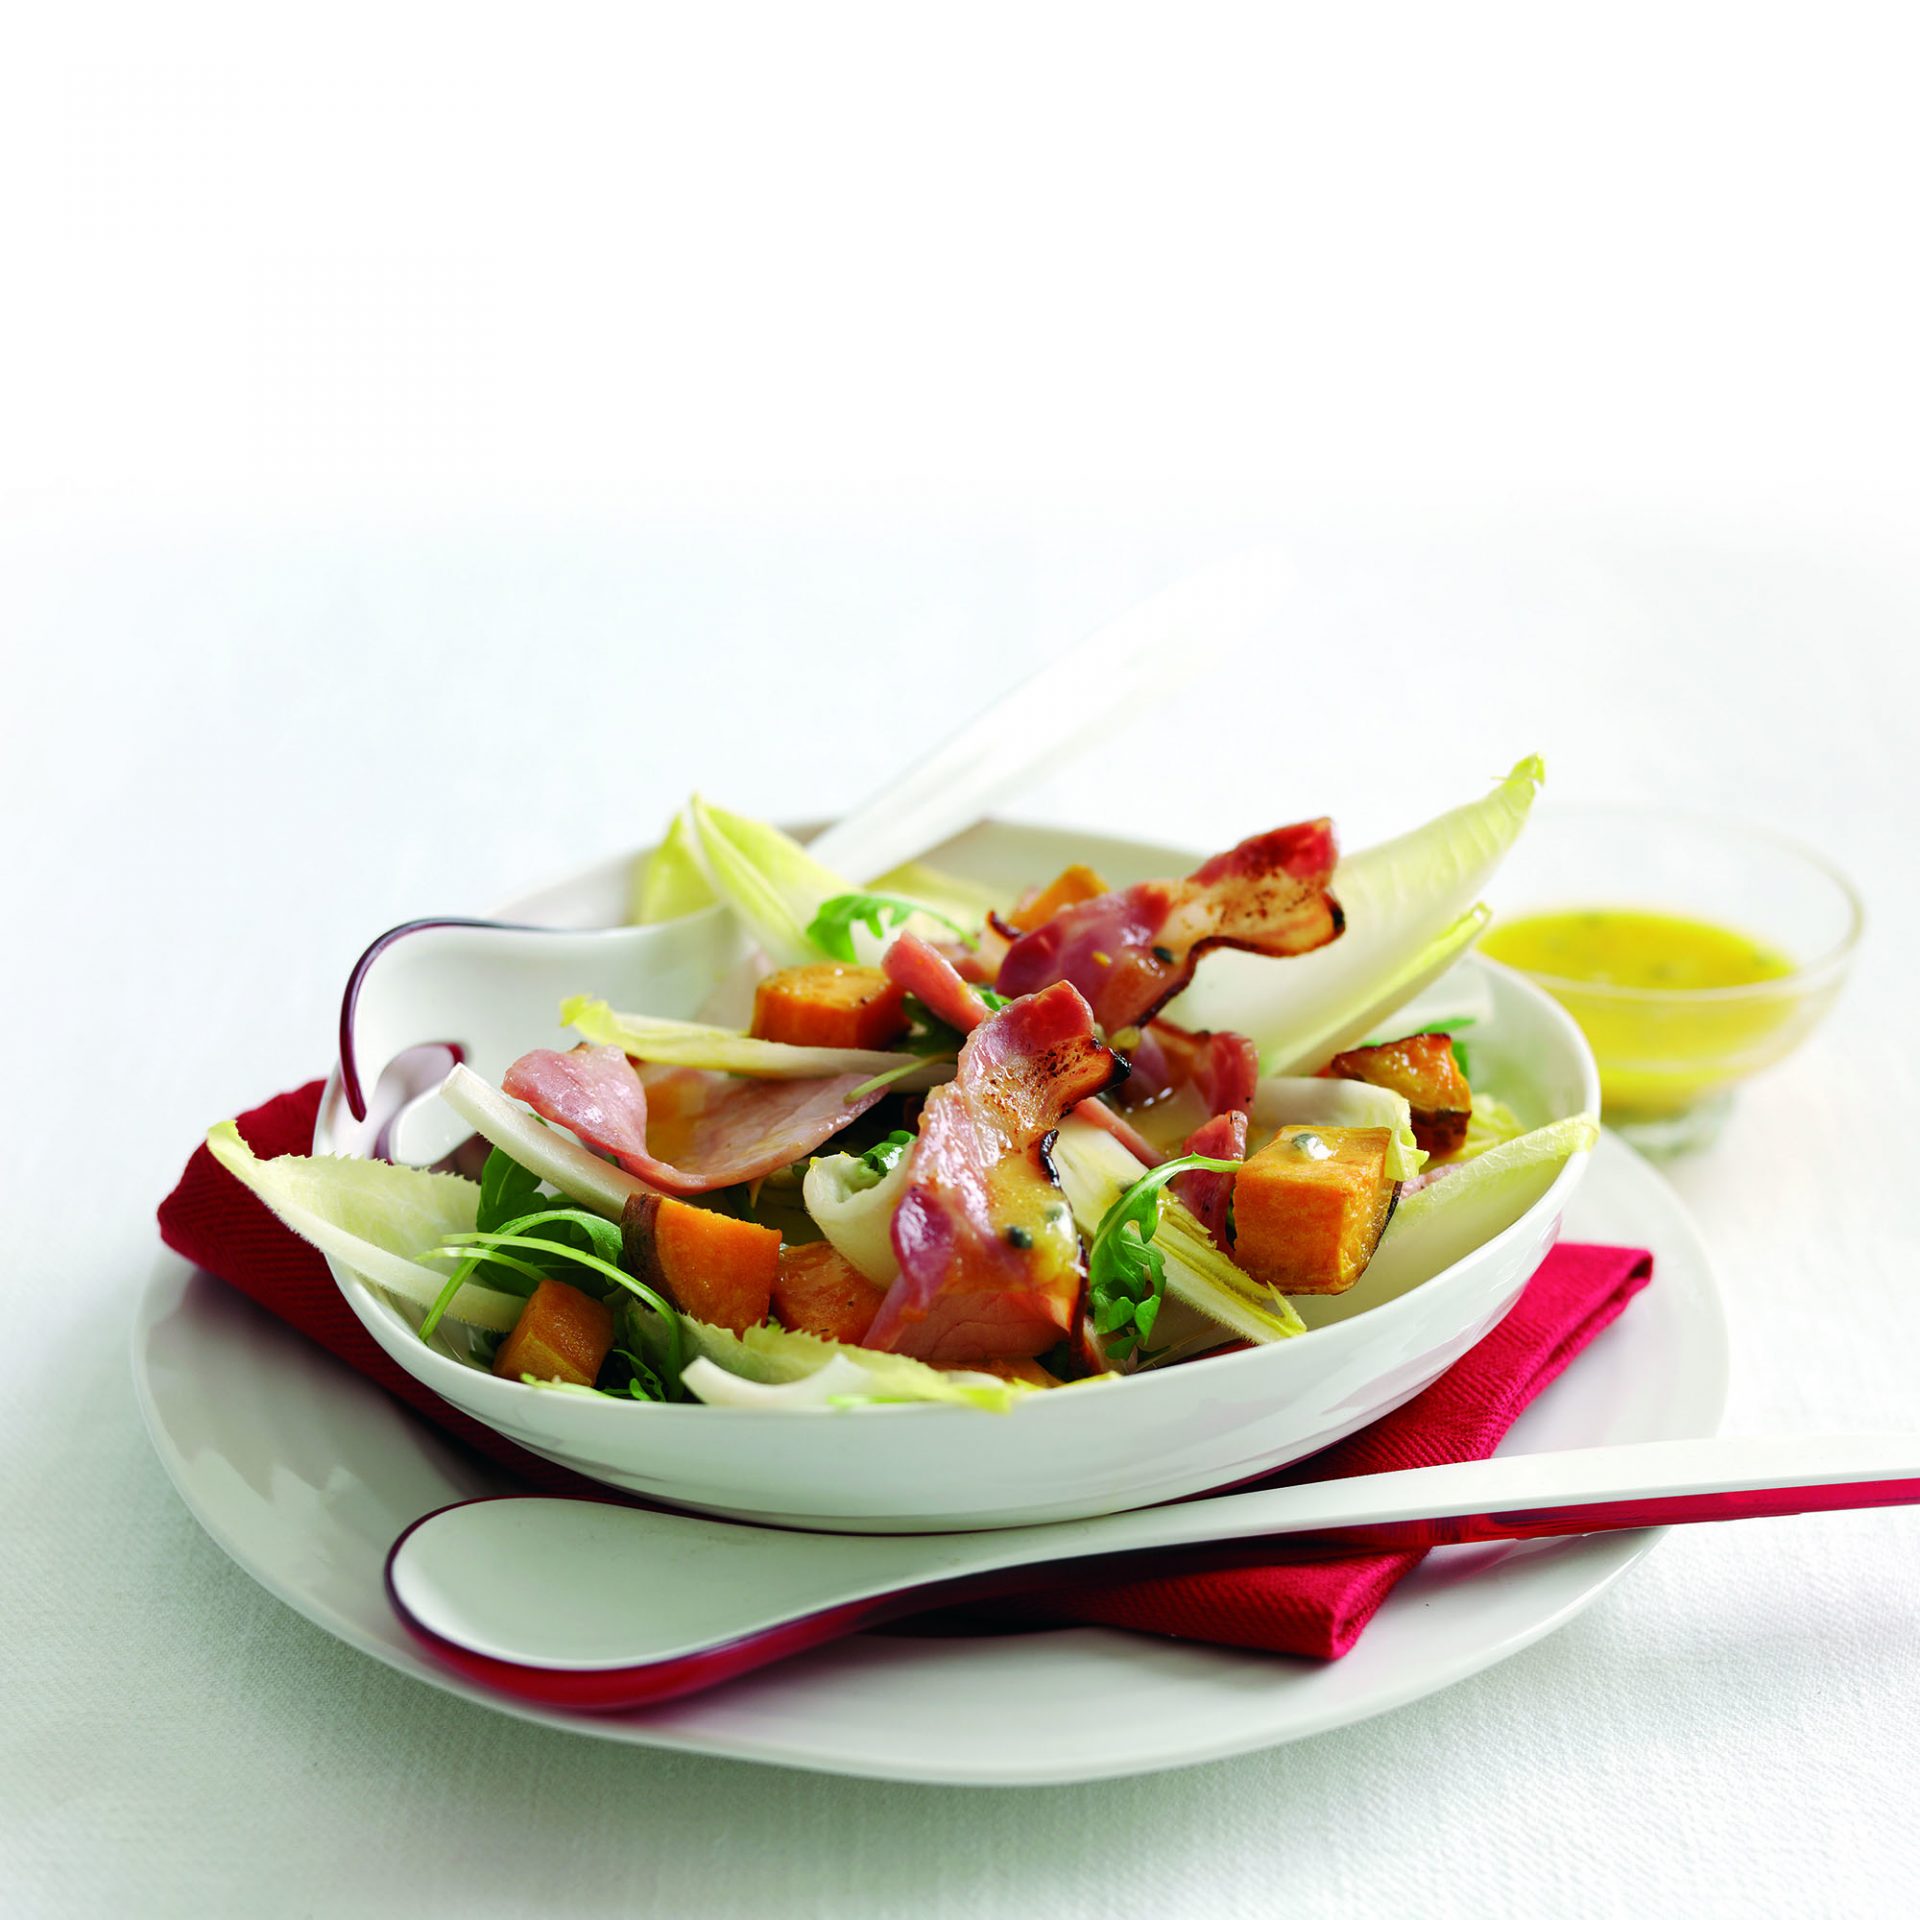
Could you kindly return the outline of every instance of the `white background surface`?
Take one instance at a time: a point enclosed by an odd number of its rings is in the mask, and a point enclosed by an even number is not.
[[[1403,1714],[1277,1753],[1155,1780],[1019,1793],[887,1788],[605,1749],[428,1694],[330,1642],[231,1570],[174,1501],[138,1430],[123,1359],[128,1303],[154,1252],[151,1212],[203,1124],[323,1069],[340,977],[371,931],[417,912],[466,909],[648,835],[692,783],[746,810],[802,815],[841,806],[1043,648],[1253,532],[1292,537],[1305,574],[1297,621],[1227,682],[1169,686],[1097,766],[1061,771],[1026,810],[1201,842],[1329,808],[1356,845],[1453,801],[1537,746],[1559,799],[1613,796],[1723,809],[1803,834],[1851,868],[1875,918],[1849,997],[1812,1046],[1746,1097],[1721,1147],[1677,1174],[1724,1266],[1735,1332],[1735,1428],[1908,1426],[1920,1339],[1911,1219],[1914,734],[1920,594],[1911,44],[1897,14],[1855,8],[1073,14],[1024,9],[519,14],[69,10],[14,35],[0,71],[0,774],[9,1257],[0,1356],[0,1903],[10,1913],[1139,1913],[1894,1910],[1911,1891],[1920,1521],[1896,1513],[1683,1532],[1566,1633]],[[1126,1714],[1127,1701],[1008,1701],[1009,1738],[1030,1713]]]

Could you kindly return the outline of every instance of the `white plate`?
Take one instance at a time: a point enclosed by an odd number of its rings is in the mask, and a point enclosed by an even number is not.
[[[396,1535],[426,1511],[507,1483],[243,1298],[170,1256],[159,1262],[143,1296],[132,1343],[136,1390],[158,1454],[186,1504],[216,1541],[261,1584],[324,1629],[410,1675],[521,1717],[611,1740],[881,1778],[980,1785],[1061,1783],[1140,1773],[1239,1754],[1347,1724],[1422,1697],[1526,1647],[1590,1603],[1660,1537],[1656,1532],[1436,1551],[1394,1592],[1352,1654],[1325,1665],[1087,1628],[993,1638],[914,1639],[864,1635],[705,1695],[642,1713],[593,1718],[524,1708],[468,1685],[437,1667],[394,1618],[381,1583],[385,1554]],[[1650,1246],[1656,1254],[1656,1280],[1514,1426],[1509,1452],[1707,1434],[1718,1430],[1726,1396],[1727,1340],[1716,1284],[1699,1238],[1673,1192],[1645,1162],[1608,1135],[1567,1214],[1567,1237]],[[1125,1700],[1125,1713],[1013,1712],[1009,1702]]]

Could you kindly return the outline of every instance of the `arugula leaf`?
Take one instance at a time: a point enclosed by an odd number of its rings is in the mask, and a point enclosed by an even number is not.
[[[639,1400],[664,1403],[670,1399],[665,1382],[644,1357],[627,1348],[616,1345],[610,1351],[602,1369],[600,1391],[615,1397],[626,1395]]]
[[[447,1234],[422,1257],[452,1259],[458,1263],[421,1326],[420,1338],[428,1342],[462,1285],[482,1264],[508,1265],[535,1282],[552,1276],[554,1266],[578,1266],[611,1280],[649,1306],[666,1326],[668,1373],[677,1381],[681,1358],[680,1317],[670,1302],[621,1267],[622,1233],[617,1223],[572,1206],[548,1207],[509,1221],[494,1230]],[[539,1229],[562,1225],[587,1240],[589,1250],[542,1236]],[[500,1251],[506,1248],[542,1256],[545,1270]]]
[[[539,1239],[554,1242],[553,1256],[530,1263],[495,1252],[482,1262],[479,1271],[492,1280],[501,1269],[537,1280],[554,1275],[570,1263],[572,1251],[597,1252],[616,1261],[619,1253],[619,1232],[607,1221],[540,1192],[542,1178],[496,1146],[482,1168],[474,1231],[483,1235],[512,1231],[532,1231]]]
[[[907,1036],[897,1044],[900,1050],[913,1056],[912,1060],[879,1073],[852,1089],[846,1097],[850,1102],[918,1072],[925,1060],[957,1057],[967,1036],[935,1015],[916,996],[906,994],[903,1004],[913,1024]],[[995,1013],[1011,1003],[1009,998],[990,989],[969,983],[987,1006],[989,1013]]]
[[[884,939],[889,928],[897,928],[916,915],[923,915],[943,925],[971,947],[978,947],[977,936],[942,912],[908,896],[877,892],[851,892],[826,899],[804,931],[808,940],[835,959],[851,965],[857,961],[852,932],[855,926],[864,926],[878,939]]]
[[[909,994],[904,997],[904,1008],[913,1024],[907,1036],[896,1044],[898,1049],[923,1059],[957,1055],[967,1036],[932,1012],[917,996]],[[990,1013],[997,1013],[1011,1003],[1010,998],[977,983],[968,983],[984,1003]]]
[[[844,1103],[851,1104],[858,1101],[867,1095],[923,1071],[923,1062],[916,1059],[878,1074],[850,1089],[844,1097]]]
[[[965,1040],[965,1035],[939,1018],[913,994],[904,996],[903,1007],[913,1024],[909,1034],[896,1044],[899,1050],[923,1059],[956,1056]]]
[[[876,1184],[887,1176],[914,1145],[917,1136],[912,1132],[896,1129],[859,1156],[860,1165],[871,1172],[873,1180],[862,1185]]]
[[[661,1318],[636,1297],[624,1297],[614,1305],[616,1344],[612,1354],[623,1356],[618,1366],[611,1354],[607,1366],[613,1370],[608,1389],[616,1394],[624,1390],[636,1398],[647,1397],[642,1390],[649,1379],[659,1385],[661,1401],[684,1402],[690,1397],[680,1378],[686,1347],[699,1345],[687,1329]]]
[[[1159,1226],[1162,1192],[1172,1177],[1186,1170],[1236,1172],[1243,1162],[1189,1154],[1166,1162],[1144,1173],[1116,1200],[1102,1219],[1089,1249],[1089,1298],[1095,1332],[1103,1338],[1109,1359],[1131,1358],[1150,1336],[1164,1297],[1166,1277],[1165,1252],[1152,1244]]]
[[[531,1211],[539,1200],[540,1177],[495,1146],[484,1164],[480,1179],[480,1193],[475,1222],[476,1231],[487,1232],[497,1230],[510,1220]]]

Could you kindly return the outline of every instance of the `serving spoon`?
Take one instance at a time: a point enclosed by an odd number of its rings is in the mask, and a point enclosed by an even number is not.
[[[1092,1519],[967,1534],[843,1535],[764,1528],[589,1499],[511,1496],[460,1503],[427,1516],[403,1533],[389,1555],[385,1583],[401,1619],[439,1656],[472,1679],[530,1701],[596,1712],[638,1707],[686,1695],[878,1623],[962,1602],[1117,1578],[1273,1562],[1279,1539],[1318,1550],[1407,1549],[1920,1502],[1920,1435],[1708,1438],[1520,1455],[1238,1493]]]
[[[1268,629],[1292,582],[1291,564],[1275,549],[1256,549],[1188,577],[1105,624],[1057,655],[809,844],[811,856],[856,884],[868,881],[973,825],[1041,764],[1060,764],[1106,734],[1119,718]],[[518,1006],[575,993],[629,998],[644,981],[652,1004],[690,1009],[745,956],[746,940],[729,908],[714,905],[663,923],[595,929],[551,929],[478,919],[430,918],[403,923],[377,938],[356,961],[343,996],[339,1030],[341,1090],[357,1129],[332,1143],[334,1150],[362,1151],[393,1126],[394,1109],[368,1096],[387,1066],[422,1044],[459,1047],[471,1034],[501,1030],[496,999],[510,993]]]

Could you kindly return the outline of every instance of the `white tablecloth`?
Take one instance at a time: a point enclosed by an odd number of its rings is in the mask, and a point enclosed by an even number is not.
[[[0,1570],[0,1907],[11,1914],[563,1912],[1220,1915],[1283,1912],[1891,1912],[1920,1874],[1913,1730],[1920,1721],[1920,1520],[1904,1511],[1681,1531],[1573,1625],[1504,1665],[1396,1714],[1282,1750],[1176,1774],[1081,1788],[970,1792],[871,1784],[630,1750],[532,1728],[397,1677],[333,1641],[251,1584],[187,1517],[149,1451],[129,1392],[125,1327],[156,1248],[151,1212],[204,1125],[324,1067],[342,972],[372,930],[425,910],[464,910],[647,836],[692,785],[749,811],[803,816],[845,805],[943,722],[955,686],[986,688],[1219,542],[1092,535],[935,541],[736,530],[696,540],[643,524],[610,536],[466,527],[395,538],[108,539],[18,561],[10,597],[3,1118],[10,1255],[0,1359],[5,1541]],[[1356,845],[1472,794],[1525,750],[1547,754],[1552,798],[1621,797],[1739,813],[1829,848],[1866,891],[1874,924],[1843,1005],[1803,1054],[1746,1093],[1721,1144],[1672,1174],[1715,1248],[1733,1321],[1735,1429],[1910,1427],[1920,1323],[1914,1268],[1913,806],[1920,571],[1885,550],[1794,549],[1667,524],[1614,535],[1540,528],[1305,541],[1298,620],[1228,683],[1180,688],[1121,732],[1104,767],[1061,769],[1022,810],[1202,844],[1326,808]],[[1024,1713],[1128,1714],[1125,1699],[1008,1702],[1010,1734]]]

